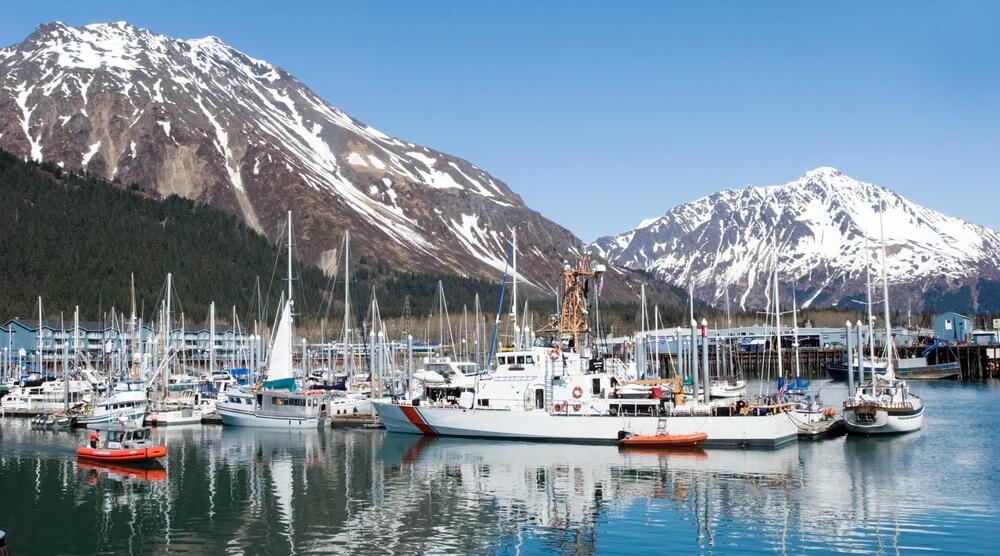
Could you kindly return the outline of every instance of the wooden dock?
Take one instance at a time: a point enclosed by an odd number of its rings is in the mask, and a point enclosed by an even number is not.
[[[961,370],[960,379],[974,381],[1000,377],[1000,346],[985,346],[968,344],[940,348],[928,355],[928,363],[933,364],[956,360],[960,362]],[[832,347],[828,348],[800,348],[799,363],[802,377],[809,379],[822,379],[828,376],[824,368],[824,364],[844,362],[845,358],[845,347]],[[767,352],[736,352],[732,354],[734,367],[741,370],[745,376],[750,378],[775,377],[777,372],[777,356],[775,351]],[[794,350],[782,349],[782,365],[786,375],[794,374],[795,364]],[[671,376],[677,357],[671,358],[661,353],[661,373],[665,376]],[[919,346],[899,348],[899,357],[919,357],[925,348]],[[719,375],[714,350],[709,355],[710,372],[714,376]],[[723,360],[723,369],[727,368],[727,363]]]
[[[348,415],[336,416],[331,418],[331,428],[337,429],[346,428],[378,428],[382,425],[380,419],[376,416],[368,414],[363,415]]]

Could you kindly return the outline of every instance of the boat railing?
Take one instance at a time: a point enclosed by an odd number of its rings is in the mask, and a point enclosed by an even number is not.
[[[854,410],[863,408],[890,409],[895,409],[912,410],[914,406],[909,402],[886,402],[877,400],[847,399],[843,404],[844,409],[852,409]]]

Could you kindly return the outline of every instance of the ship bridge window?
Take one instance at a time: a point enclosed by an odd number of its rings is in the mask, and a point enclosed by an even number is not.
[[[516,359],[516,364],[521,365],[525,364],[525,357],[523,356],[517,356]]]
[[[488,407],[489,405],[489,399],[485,399],[481,398],[477,400],[477,404],[482,407]]]
[[[528,355],[525,359],[526,364],[533,364],[533,357],[532,355]]]

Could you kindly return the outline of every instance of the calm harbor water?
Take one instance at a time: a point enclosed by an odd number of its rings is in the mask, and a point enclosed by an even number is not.
[[[886,554],[924,552],[997,554],[995,529],[1000,517],[1000,384],[946,383],[915,385],[929,405],[923,431],[895,438],[844,437],[768,451],[714,450],[669,454],[621,452],[617,447],[428,438],[359,430],[276,432],[198,426],[154,431],[170,447],[164,470],[133,472],[77,464],[73,451],[85,434],[30,431],[27,420],[5,419],[0,426],[0,529],[7,531],[13,554],[228,553],[240,554],[369,553],[635,554],[671,551],[724,554],[853,552]],[[827,404],[842,398],[847,387],[830,383],[822,388]]]

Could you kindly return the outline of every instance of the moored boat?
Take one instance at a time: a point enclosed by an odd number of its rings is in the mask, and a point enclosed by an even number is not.
[[[894,365],[894,345],[890,323],[890,313],[888,303],[888,290],[885,266],[886,257],[884,237],[881,244],[883,304],[883,317],[885,329],[885,374],[873,374],[868,382],[862,381],[858,387],[844,403],[844,414],[845,424],[849,432],[865,434],[891,434],[915,431],[921,428],[924,410],[924,406],[920,397],[911,392],[907,382],[896,377]],[[870,310],[871,305],[869,302],[869,323],[874,322]],[[858,350],[859,356],[863,350],[859,342]],[[869,358],[874,359],[874,354]]]
[[[932,364],[928,363],[926,357],[898,359],[894,372],[897,377],[912,380],[929,380],[958,378],[961,371],[960,363],[956,361]],[[824,368],[831,379],[838,381],[847,381],[848,365],[844,363],[826,363]],[[886,371],[886,363],[877,361],[873,364],[869,361],[865,361],[863,372],[870,377],[874,369],[875,374],[884,375]],[[860,380],[859,366],[856,362],[851,366],[854,370],[854,380]]]
[[[302,386],[293,373],[293,345],[292,234],[291,211],[288,215],[288,286],[287,297],[283,297],[280,316],[274,331],[268,356],[266,376],[262,382],[251,387],[229,387],[216,402],[216,410],[225,426],[292,429],[319,428],[327,422],[329,397],[325,390],[303,390]]]
[[[618,442],[622,447],[631,448],[649,448],[653,449],[666,448],[676,448],[695,447],[705,441],[708,437],[707,433],[702,432],[682,435],[662,432],[651,435],[627,434]]]
[[[429,403],[428,399],[372,401],[388,432],[431,435],[617,444],[623,431],[636,435],[654,435],[666,428],[673,435],[707,434],[706,445],[775,447],[796,440],[797,430],[789,416],[792,406],[780,403],[771,406],[707,403],[684,399],[680,377],[676,377],[672,399],[664,399],[662,387],[632,382],[623,374],[609,369],[590,346],[587,299],[588,284],[599,281],[604,269],[600,266],[592,267],[585,256],[579,268],[565,267],[561,315],[539,331],[534,346],[497,353],[494,371],[480,373],[470,392],[466,391],[453,403]]]

